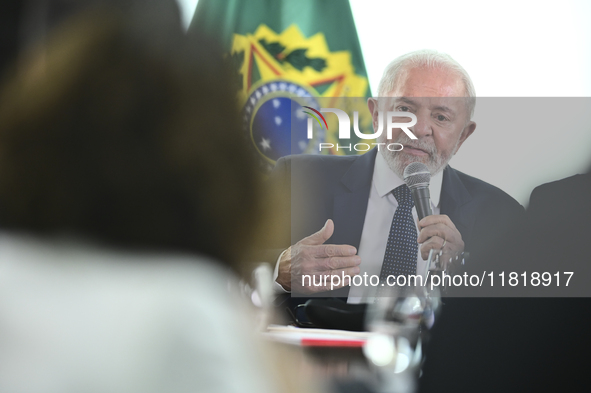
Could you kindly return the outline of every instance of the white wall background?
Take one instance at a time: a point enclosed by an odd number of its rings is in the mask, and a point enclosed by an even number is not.
[[[376,0],[350,0],[372,90],[375,94],[384,67],[395,57],[413,50],[428,48],[446,52],[456,59],[471,75],[479,97],[591,97],[591,1],[579,0],[546,1],[516,0],[477,1],[469,0],[424,0],[420,1]],[[591,115],[586,122],[584,115],[591,112],[586,106],[591,100],[575,101],[577,109],[569,113],[570,100],[558,105],[568,112],[560,116],[572,116],[567,128],[556,121],[556,127],[545,126],[545,118],[557,120],[549,111],[548,104],[561,101],[542,100],[539,112],[529,107],[516,127],[500,126],[502,114],[496,119],[488,113],[479,117],[478,107],[475,118],[480,125],[450,164],[456,168],[502,188],[523,204],[527,203],[531,191],[536,185],[586,171],[591,164]],[[183,10],[184,20],[188,27],[198,0],[178,0]],[[520,105],[521,100],[506,100],[513,105]],[[514,167],[520,168],[522,172],[516,173]],[[510,108],[518,113],[520,108]]]

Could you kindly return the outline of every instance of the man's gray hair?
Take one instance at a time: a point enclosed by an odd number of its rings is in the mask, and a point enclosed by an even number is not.
[[[467,98],[468,111],[471,120],[473,115],[476,101],[476,95],[474,87],[470,77],[463,67],[448,54],[439,52],[435,50],[429,50],[425,49],[408,53],[397,58],[390,63],[386,68],[380,81],[378,89],[378,96],[384,97],[394,90],[398,83],[402,82],[410,69],[423,67],[430,68],[442,68],[457,73],[460,77],[464,85]]]

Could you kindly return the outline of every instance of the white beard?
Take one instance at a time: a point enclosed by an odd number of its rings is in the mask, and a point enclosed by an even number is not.
[[[419,157],[407,154],[403,150],[399,151],[391,151],[384,147],[379,150],[393,172],[403,179],[404,170],[411,162],[421,162],[425,164],[433,176],[443,170],[454,154],[446,156],[442,156],[438,154],[437,149],[432,139],[422,139],[412,140],[402,131],[396,141],[388,141],[383,133],[377,140],[382,143],[399,143],[406,147],[407,146],[418,148],[425,151],[429,154],[427,157]],[[452,151],[456,152],[459,142],[459,138]]]

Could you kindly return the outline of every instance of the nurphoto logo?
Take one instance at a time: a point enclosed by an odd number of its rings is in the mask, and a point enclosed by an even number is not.
[[[388,141],[392,139],[392,129],[401,129],[411,139],[419,139],[408,129],[416,124],[417,120],[415,114],[409,112],[383,111],[378,111],[378,126],[374,133],[362,133],[359,128],[359,115],[358,111],[353,111],[353,130],[356,136],[362,139],[376,139],[381,136],[385,127]],[[351,123],[349,115],[343,110],[335,108],[320,108],[320,111],[304,105],[304,107],[314,112],[302,111],[310,116],[307,123],[307,139],[313,139],[313,118],[317,121],[321,128],[328,130],[328,124],[321,112],[327,113],[334,113],[338,119],[338,136],[340,140],[351,139]],[[384,145],[389,151],[399,151],[403,149],[403,145],[399,143],[361,143],[345,145],[340,145],[336,143],[336,150],[343,149],[347,150],[366,151],[370,150],[372,146],[377,146],[378,150]],[[335,148],[335,143],[319,143],[319,150]],[[400,118],[410,118],[410,122],[400,122]]]

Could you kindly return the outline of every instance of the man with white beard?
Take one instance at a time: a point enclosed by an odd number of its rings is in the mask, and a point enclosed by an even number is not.
[[[490,241],[499,229],[522,216],[523,208],[510,196],[493,186],[450,168],[447,163],[477,127],[471,119],[475,104],[475,91],[469,76],[463,68],[448,55],[434,51],[424,50],[404,55],[394,60],[386,69],[379,86],[380,99],[370,98],[367,104],[373,117],[373,128],[378,130],[379,114],[389,111],[414,113],[417,123],[408,128],[418,139],[411,139],[400,129],[393,129],[390,140],[383,132],[377,142],[388,144],[400,143],[403,150],[374,149],[360,156],[291,156],[280,159],[271,175],[272,183],[290,190],[291,239],[287,240],[276,266],[276,292],[291,292],[303,295],[347,297],[349,303],[369,302],[375,293],[366,284],[359,286],[343,280],[336,285],[331,279],[324,285],[311,285],[303,277],[348,276],[374,276],[384,278],[386,274],[415,274],[424,270],[430,250],[441,252],[444,264],[485,241]],[[403,170],[412,162],[424,162],[431,174],[430,190],[432,214],[419,221],[407,187],[403,180]],[[393,120],[400,123],[409,120],[401,117]]]

